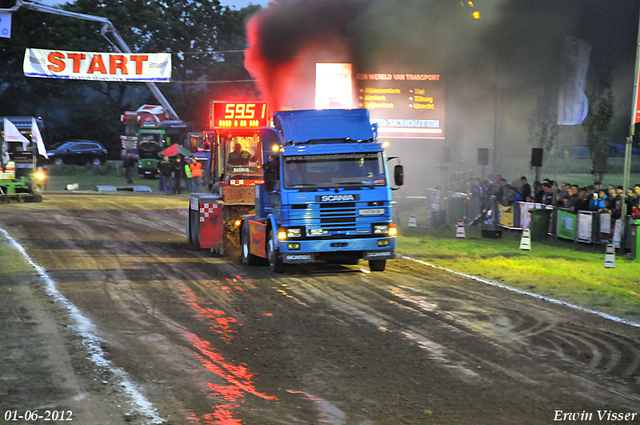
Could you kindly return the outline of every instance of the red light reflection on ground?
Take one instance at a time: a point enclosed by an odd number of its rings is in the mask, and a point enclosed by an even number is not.
[[[184,333],[187,338],[198,351],[196,355],[206,369],[223,379],[227,384],[221,384],[207,383],[211,391],[210,398],[221,399],[227,402],[226,404],[219,404],[212,406],[215,411],[211,414],[202,415],[202,421],[195,421],[199,424],[214,424],[233,425],[243,423],[238,419],[233,417],[233,410],[240,406],[246,393],[268,400],[277,400],[277,397],[267,395],[258,391],[253,384],[253,375],[246,367],[230,363],[219,353],[215,352],[208,341],[203,341],[194,334],[190,333]]]
[[[202,416],[202,421],[193,412],[189,412],[187,419],[192,422],[199,425],[204,425],[217,423],[227,425],[240,425],[242,424],[241,420],[232,418],[233,417],[227,417],[224,413],[220,412],[210,413],[212,414],[206,414]]]
[[[190,293],[185,302],[199,314],[204,322],[212,321],[213,325],[209,328],[214,332],[217,333],[227,344],[237,332],[231,329],[231,324],[238,321],[234,318],[226,315],[225,311],[206,308],[200,306],[197,302],[196,294]]]
[[[242,404],[247,393],[266,400],[277,400],[276,396],[270,396],[260,392],[255,387],[253,381],[253,375],[246,366],[234,364],[228,361],[207,341],[201,339],[193,333],[181,328],[182,335],[196,350],[195,354],[206,369],[221,378],[224,383],[206,382],[211,392],[208,397],[215,399],[217,404],[213,405],[214,412],[201,415],[189,412],[187,419],[199,425],[219,424],[226,425],[238,425],[243,424],[241,420],[233,417],[235,409]],[[213,323],[210,329],[221,337],[227,344],[237,332],[231,329],[231,324],[237,323],[237,319],[227,316],[224,311],[201,307],[197,302],[197,297],[191,291],[187,291],[184,301],[198,313],[203,321]]]

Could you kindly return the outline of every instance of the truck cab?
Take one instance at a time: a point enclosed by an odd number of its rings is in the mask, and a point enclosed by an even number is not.
[[[40,133],[45,132],[42,120],[27,116],[15,116],[13,117],[0,117],[0,203],[14,199],[20,201],[41,202],[46,180],[43,158],[39,155],[37,145],[32,139],[32,124],[37,125]],[[20,141],[6,141],[4,123],[5,119],[12,123],[15,128],[27,139],[26,146]]]
[[[192,130],[192,123],[175,120],[165,120],[152,127],[141,127],[138,136],[138,154],[139,158],[138,173],[142,178],[155,178],[158,173],[158,166],[161,159],[160,154],[163,150],[176,143],[183,145],[188,133]]]
[[[274,127],[261,129],[264,160],[264,184],[256,185],[256,214],[245,216],[241,231],[241,255],[244,263],[252,265],[259,256],[268,259],[271,269],[276,272],[283,272],[287,263],[305,263],[325,261],[355,264],[361,259],[368,260],[371,271],[384,271],[387,260],[395,258],[396,230],[391,218],[391,183],[385,150],[377,138],[376,128],[370,124],[368,111],[363,109],[349,110],[318,110],[278,112],[274,114]],[[402,185],[402,165],[394,167],[394,185]]]

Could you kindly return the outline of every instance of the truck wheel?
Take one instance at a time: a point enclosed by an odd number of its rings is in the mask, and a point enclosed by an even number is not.
[[[29,185],[29,190],[32,194],[37,195],[41,195],[44,191],[43,186],[41,183],[35,182],[31,182]]]
[[[386,260],[369,260],[369,266],[371,271],[377,271],[381,272],[385,270],[386,266]]]
[[[258,260],[256,256],[250,253],[250,237],[248,229],[243,225],[242,230],[241,258],[243,264],[249,266],[254,266],[257,264]]]
[[[275,273],[283,273],[285,270],[285,266],[281,259],[278,256],[278,254],[275,248],[275,243],[273,233],[271,230],[269,233],[267,245],[267,251],[269,262],[270,270]]]

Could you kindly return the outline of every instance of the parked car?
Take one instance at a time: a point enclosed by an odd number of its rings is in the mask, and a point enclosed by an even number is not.
[[[52,150],[48,150],[49,161],[55,165],[66,164],[73,164],[82,165],[89,163],[95,166],[99,166],[105,163],[108,156],[108,152],[100,143],[89,140],[75,139],[58,143],[52,146]]]

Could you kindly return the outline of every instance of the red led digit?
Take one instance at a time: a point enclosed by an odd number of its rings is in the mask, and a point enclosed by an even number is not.
[[[226,104],[225,111],[225,119],[233,119],[235,116],[235,108],[234,110],[235,104]]]
[[[246,114],[245,118],[249,119],[253,119],[255,115],[255,104],[253,103],[246,105]]]
[[[236,104],[235,113],[236,111],[236,118],[243,119],[241,118],[245,118],[245,104]]]

